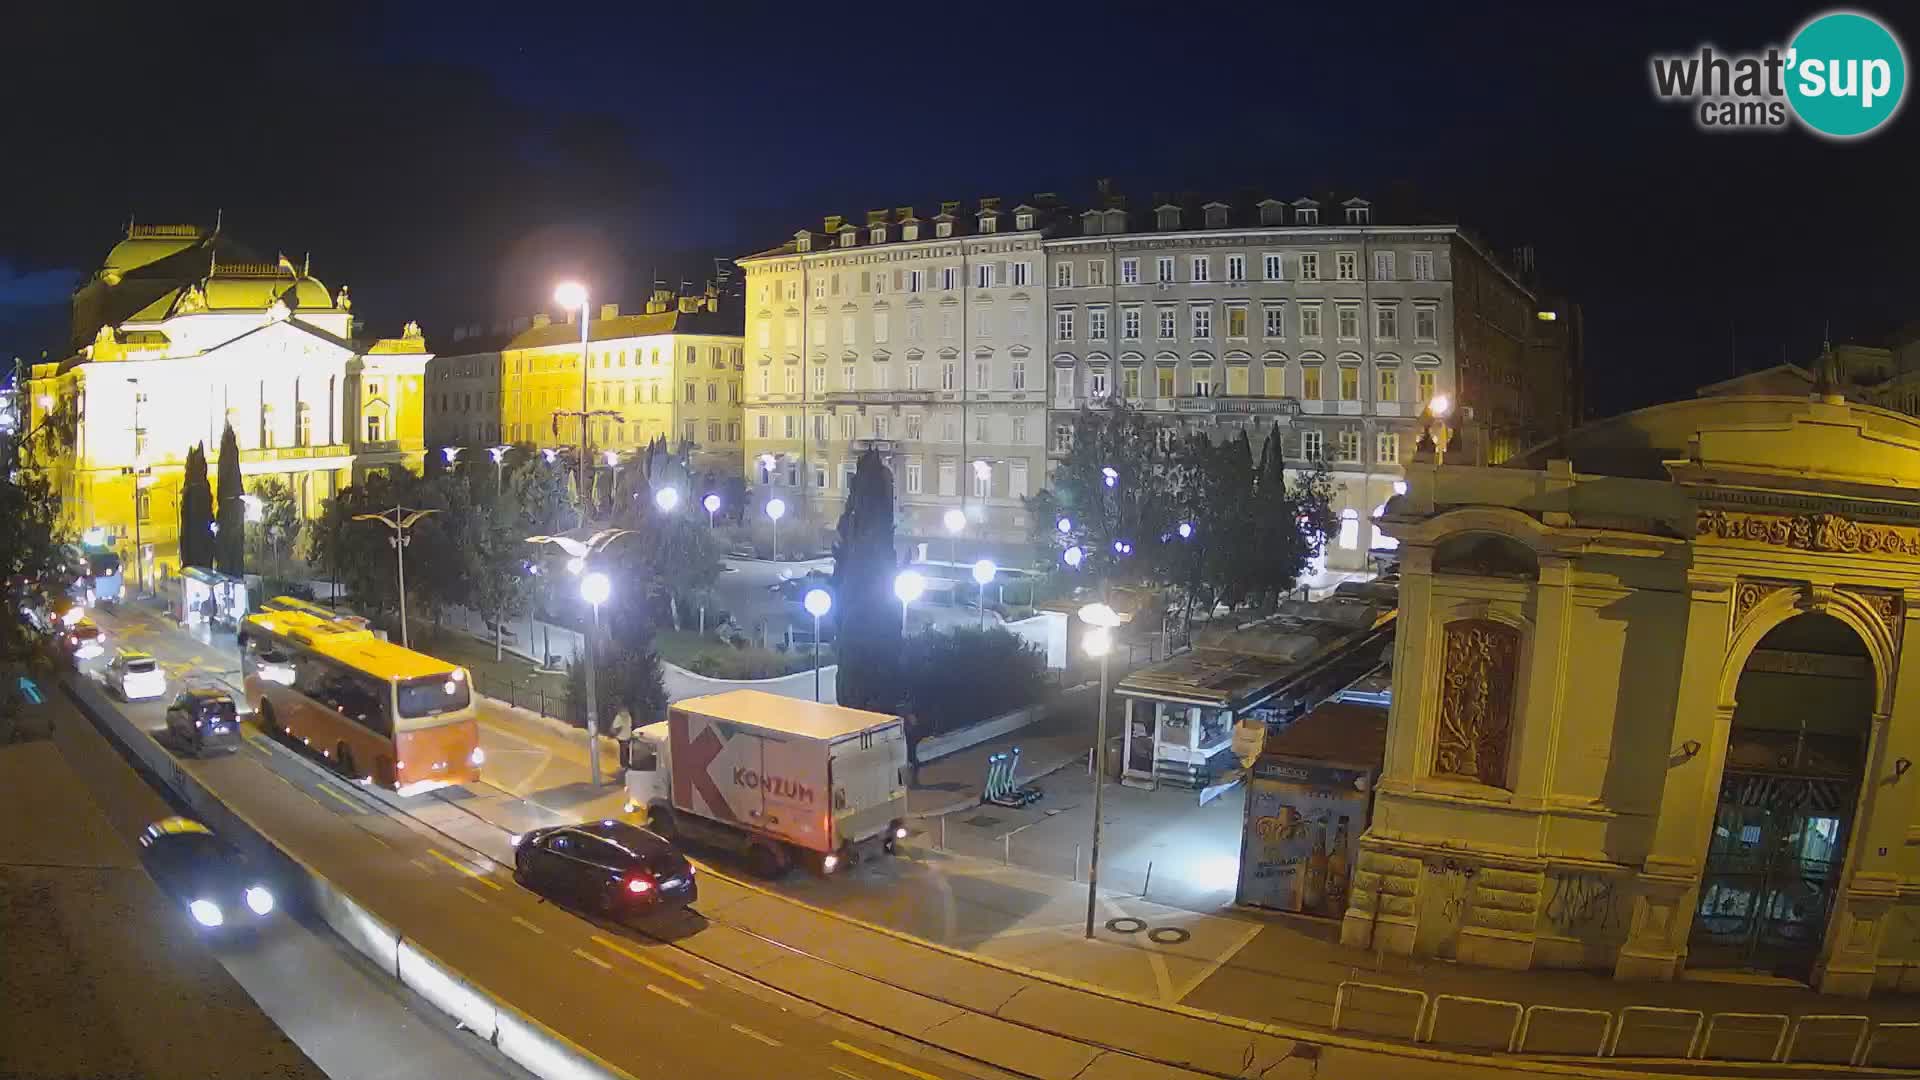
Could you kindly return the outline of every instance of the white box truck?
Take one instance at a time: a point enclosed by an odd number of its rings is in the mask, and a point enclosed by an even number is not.
[[[888,852],[906,835],[906,741],[902,718],[745,689],[679,701],[669,707],[668,720],[638,729],[622,747],[629,812],[645,809],[650,827],[661,834],[746,855],[756,874],[775,878],[797,863],[825,874],[871,853]]]

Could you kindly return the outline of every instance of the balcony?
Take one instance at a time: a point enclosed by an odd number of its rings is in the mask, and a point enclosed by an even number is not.
[[[1210,396],[1184,395],[1173,399],[1174,411],[1182,413],[1205,413],[1230,415],[1295,416],[1301,412],[1301,405],[1296,399],[1289,397],[1270,397],[1243,395],[1224,395]]]
[[[305,459],[343,456],[352,452],[346,444],[291,446],[267,448],[245,449],[239,451],[242,465],[251,464],[300,461]]]
[[[836,405],[869,404],[921,404],[933,402],[936,392],[927,388],[910,390],[895,390],[835,391],[826,393],[823,399],[825,403]]]

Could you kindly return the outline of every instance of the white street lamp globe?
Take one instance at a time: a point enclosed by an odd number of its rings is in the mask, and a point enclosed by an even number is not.
[[[497,446],[489,448],[488,452],[492,460],[497,464],[501,463],[509,447],[503,446]]]
[[[983,586],[991,582],[997,573],[997,566],[991,559],[981,559],[972,566],[972,576],[976,583]]]
[[[958,534],[965,528],[966,520],[964,513],[959,508],[950,508],[943,515],[943,525],[949,533]]]
[[[1064,561],[1071,568],[1078,568],[1084,560],[1084,552],[1082,548],[1076,545],[1067,549],[1063,554]]]
[[[807,591],[803,601],[804,606],[808,613],[816,618],[822,617],[831,609],[832,603],[831,594],[824,589],[817,588]]]
[[[657,507],[664,512],[671,512],[676,509],[679,502],[679,492],[673,487],[664,487],[655,492],[654,499]]]
[[[603,572],[596,571],[586,574],[581,580],[581,596],[590,604],[597,607],[604,603],[610,595],[611,585],[609,577]]]
[[[1177,533],[1183,539],[1191,538],[1193,531],[1193,526],[1191,522],[1183,521],[1178,525]]]
[[[617,466],[619,458],[617,452],[611,450],[603,451],[603,460],[608,467],[612,467]]]
[[[1445,394],[1437,394],[1429,401],[1429,409],[1436,418],[1444,418],[1449,412],[1451,408],[1450,398]]]
[[[555,449],[547,448],[541,451],[544,458],[549,464],[555,461],[558,452]]]
[[[1072,522],[1068,517],[1062,516],[1057,520],[1056,525],[1057,531],[1063,535],[1069,534],[1072,529]]]
[[[1091,657],[1098,658],[1106,655],[1111,650],[1111,630],[1104,627],[1097,627],[1087,632],[1083,637],[1083,650]]]
[[[897,575],[894,584],[894,595],[904,604],[910,603],[918,599],[925,591],[925,580],[918,571],[906,570]]]
[[[1117,486],[1118,473],[1113,467],[1103,467],[1101,471],[1106,486],[1110,488]]]
[[[442,452],[446,461],[450,465],[456,463],[457,459],[463,448],[455,446],[442,447]]]
[[[719,496],[714,493],[709,493],[703,499],[702,504],[705,510],[710,514],[716,513],[720,507],[722,502]]]
[[[557,286],[554,295],[555,302],[567,309],[584,308],[588,298],[587,290],[583,284],[573,281],[566,281]]]
[[[765,513],[772,520],[776,522],[782,518],[787,510],[784,500],[776,497],[768,501],[765,507]]]

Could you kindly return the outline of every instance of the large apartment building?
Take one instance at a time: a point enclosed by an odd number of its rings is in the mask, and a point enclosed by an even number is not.
[[[743,444],[741,315],[736,305],[715,288],[690,296],[657,287],[640,313],[622,313],[616,304],[603,304],[588,328],[587,409],[615,414],[594,418],[590,441],[596,450],[632,451],[662,436],[676,449],[689,446],[695,470],[733,473],[739,470]],[[452,355],[437,357],[427,366],[427,440],[435,445],[523,444],[544,448],[569,449],[579,446],[579,420],[554,413],[581,410],[581,329],[573,317],[557,322],[542,313],[503,334],[486,337],[475,328],[455,331]]]
[[[966,514],[963,557],[1023,557],[1029,529],[1022,498],[1043,486],[1046,461],[1046,258],[1042,236],[1060,207],[1043,197],[1016,206],[985,198],[969,211],[952,202],[924,220],[910,207],[869,212],[863,225],[830,215],[818,230],[804,229],[780,247],[737,260],[746,278],[746,471],[760,501],[782,498],[802,535],[824,548],[840,514],[857,459],[869,447],[885,453],[895,478],[898,533],[917,557],[948,558],[952,537],[942,522],[951,508]]]
[[[1232,201],[1158,200],[1144,211],[1130,211],[1118,197],[1104,196],[1099,206],[1065,218],[1047,239],[1051,453],[1058,459],[1069,449],[1074,412],[1093,402],[1118,397],[1173,427],[1225,439],[1247,430],[1256,448],[1277,431],[1289,464],[1304,469],[1324,460],[1335,478],[1341,527],[1326,551],[1328,568],[1361,569],[1371,551],[1395,544],[1372,528],[1373,513],[1397,490],[1430,404],[1440,400],[1446,413],[1433,427],[1450,460],[1493,465],[1571,424],[1571,339],[1556,312],[1542,309],[1533,292],[1455,224],[1397,224],[1376,218],[1378,208],[1362,197],[1245,198]]]

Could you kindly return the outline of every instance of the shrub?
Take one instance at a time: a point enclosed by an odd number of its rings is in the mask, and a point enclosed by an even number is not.
[[[907,708],[917,719],[915,738],[936,735],[1037,703],[1046,691],[1046,667],[1044,651],[1002,627],[958,627],[950,631],[930,630],[908,639],[905,654]]]

